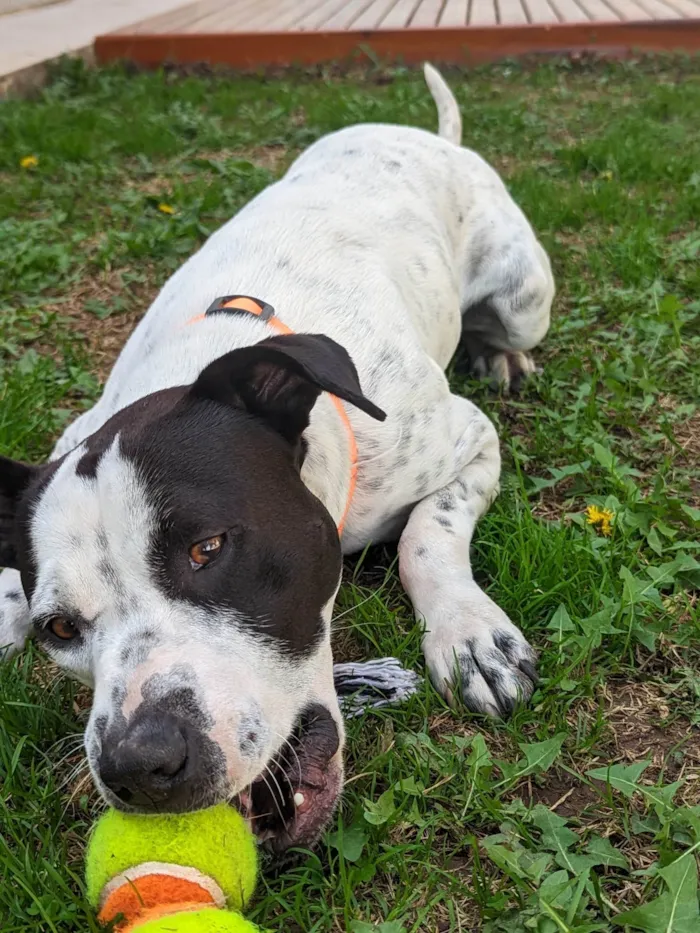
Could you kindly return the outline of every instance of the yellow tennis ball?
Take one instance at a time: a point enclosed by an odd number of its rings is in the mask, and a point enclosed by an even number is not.
[[[208,908],[198,911],[173,914],[146,923],[135,928],[133,933],[260,933],[260,929],[237,913],[218,910],[214,908]]]
[[[255,841],[244,819],[235,809],[226,803],[193,813],[168,815],[139,815],[110,810],[102,816],[95,827],[89,842],[86,859],[86,879],[88,899],[97,908],[103,887],[115,876],[129,868],[148,862],[159,862],[193,868],[214,880],[222,890],[229,906],[235,910],[242,910],[254,892],[257,872],[257,854]]]

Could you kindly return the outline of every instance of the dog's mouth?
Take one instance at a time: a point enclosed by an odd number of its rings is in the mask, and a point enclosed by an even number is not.
[[[291,737],[258,778],[234,800],[235,805],[250,823],[259,840],[276,854],[296,846],[308,847],[315,843],[333,815],[342,787],[342,765],[338,753],[340,742],[337,726],[328,710],[320,704],[314,704],[303,713]]]

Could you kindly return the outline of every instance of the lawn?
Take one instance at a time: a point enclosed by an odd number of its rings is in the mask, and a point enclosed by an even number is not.
[[[454,386],[480,403],[499,427],[505,463],[501,497],[478,527],[474,547],[475,572],[540,652],[541,681],[532,703],[505,724],[449,709],[429,687],[402,709],[371,713],[349,724],[348,783],[339,818],[316,852],[266,874],[252,912],[258,923],[277,930],[371,932],[484,930],[488,933],[588,933],[617,930],[682,933],[700,930],[696,858],[700,848],[700,539],[700,120],[700,60],[663,59],[636,64],[551,63],[525,68],[511,64],[448,75],[464,112],[465,140],[500,170],[552,256],[558,288],[552,331],[537,356],[544,370],[518,398],[497,397],[454,367]],[[38,461],[67,420],[92,403],[116,353],[166,277],[229,216],[282,172],[299,150],[324,133],[365,119],[436,126],[435,110],[418,71],[265,78],[136,75],[66,66],[35,100],[0,103],[0,452]],[[0,667],[0,927],[4,933],[96,931],[81,895],[84,840],[100,807],[86,774],[79,742],[89,698],[32,649]],[[420,634],[395,573],[395,554],[387,548],[349,561],[337,612],[336,649],[342,658],[394,655],[420,668]]]

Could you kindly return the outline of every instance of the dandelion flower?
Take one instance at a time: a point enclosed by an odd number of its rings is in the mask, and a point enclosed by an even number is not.
[[[614,518],[614,513],[608,509],[601,509],[595,505],[591,505],[586,509],[587,523],[593,526],[604,536],[610,536],[612,533],[612,522]]]
[[[20,160],[20,167],[24,169],[29,169],[37,167],[39,161],[37,157],[33,155],[27,155]]]
[[[158,210],[163,213],[169,215],[173,215],[175,212],[175,208],[168,204],[163,202],[158,204]]]

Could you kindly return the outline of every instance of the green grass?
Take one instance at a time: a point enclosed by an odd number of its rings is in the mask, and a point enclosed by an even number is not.
[[[541,652],[541,682],[532,703],[508,723],[493,723],[446,707],[429,687],[404,708],[349,723],[348,786],[336,824],[316,853],[264,879],[252,915],[267,928],[299,930],[582,933],[617,930],[682,933],[699,930],[696,857],[700,849],[700,673],[700,540],[700,234],[700,61],[669,59],[630,64],[507,66],[450,75],[463,109],[466,141],[500,169],[552,256],[559,288],[552,331],[538,356],[545,370],[519,399],[496,398],[455,370],[453,383],[480,403],[500,427],[505,463],[502,495],[479,526],[473,551],[477,575]],[[216,227],[281,172],[297,151],[325,132],[365,119],[435,126],[435,111],[419,74],[403,71],[309,78],[204,78],[93,72],[67,65],[35,100],[0,103],[0,448],[4,454],[40,459],[67,418],[93,401],[110,360],[159,285]],[[0,670],[0,928],[5,932],[97,930],[82,898],[81,863],[85,837],[99,807],[81,766],[80,737],[87,699],[31,648]],[[392,552],[381,550],[349,565],[338,608],[337,650],[348,657],[394,654],[420,667],[420,635],[396,577]],[[591,504],[614,513],[610,537],[585,522]],[[28,154],[39,159],[34,169],[19,166]]]

